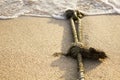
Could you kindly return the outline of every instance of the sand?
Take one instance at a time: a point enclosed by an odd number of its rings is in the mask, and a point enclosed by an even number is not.
[[[58,20],[50,18],[46,18],[26,17],[19,17],[19,18],[7,20],[0,20],[0,80],[76,80],[77,78],[77,65],[75,60],[70,58],[67,58],[63,56],[54,57],[53,54],[57,52],[61,52],[66,53],[71,44],[72,40],[71,32],[68,23],[70,23],[66,20]],[[108,16],[102,15],[104,16],[93,16],[85,17],[82,22],[84,22],[82,24],[84,32],[84,39],[83,39],[86,46],[91,47],[89,46],[94,47],[103,50],[107,53],[108,57],[103,63],[101,63],[89,60],[84,60],[85,72],[86,80],[119,80],[120,78],[120,41],[120,16]]]

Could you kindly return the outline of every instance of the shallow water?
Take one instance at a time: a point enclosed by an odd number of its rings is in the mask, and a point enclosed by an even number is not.
[[[76,9],[82,12],[86,15],[90,15],[105,14],[118,13],[119,15],[120,11],[120,0],[69,0],[71,1],[67,0],[0,0],[0,19],[4,19],[13,18],[23,15],[33,16],[48,17],[52,17],[60,19],[64,19],[64,15],[63,15],[66,10],[69,9]]]

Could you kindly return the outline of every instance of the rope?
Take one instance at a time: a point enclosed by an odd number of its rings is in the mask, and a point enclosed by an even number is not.
[[[84,47],[82,42],[83,34],[82,34],[83,32],[81,24],[82,20],[81,18],[85,17],[84,16],[84,14],[83,14],[78,11],[71,10],[67,10],[66,13],[66,18],[70,20],[72,32],[73,33],[73,37],[74,41],[71,47],[69,48],[68,53],[64,56],[69,56],[77,60],[78,66],[79,72],[78,70],[79,74],[79,78],[76,80],[85,80],[84,71],[84,66],[82,60],[84,58],[96,60],[108,58],[107,57],[105,53],[105,52],[97,50],[91,47],[90,48],[86,48]],[[77,22],[77,26],[78,28],[76,29],[75,25]]]
[[[84,71],[85,73],[84,69],[83,60],[82,62],[82,57],[81,53],[77,55],[77,58],[79,70],[79,80],[85,80]],[[78,18],[77,23],[78,23],[77,27],[78,25],[78,39],[80,43],[82,43],[82,39],[83,37],[82,32],[82,28],[81,24],[82,20]],[[83,46],[82,44],[81,46]]]
[[[78,38],[76,28],[74,24],[74,21],[71,17],[70,20],[72,31],[73,35],[74,39],[73,37],[75,43],[78,43]]]
[[[78,18],[77,22],[78,30],[78,38],[79,42],[82,42],[83,38],[83,31],[82,33],[83,29],[82,31],[82,24],[81,26],[82,20]]]
[[[75,45],[70,48],[70,52],[72,52],[72,56],[75,58],[77,58],[78,66],[79,71],[77,72],[79,72],[79,76],[78,80],[84,80],[85,76],[84,78],[84,68],[82,60],[82,56],[80,52],[80,54],[78,54],[80,51],[79,47],[81,47],[82,45],[78,43],[81,43],[82,38],[82,34],[80,33],[82,33],[82,29],[79,23],[79,21],[82,21],[80,20],[79,19],[79,18],[77,14],[74,13],[76,12],[71,12],[73,16],[69,17],[71,25],[73,35],[74,43],[73,44]],[[78,30],[79,31],[76,30],[75,23],[76,19],[78,23],[78,27],[79,25]],[[69,12],[70,13],[68,10],[67,13]],[[70,15],[69,14],[69,16],[70,16]],[[79,45],[80,45],[81,46],[79,46]]]

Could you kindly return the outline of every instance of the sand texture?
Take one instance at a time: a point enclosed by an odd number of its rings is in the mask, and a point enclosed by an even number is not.
[[[8,20],[0,20],[0,80],[76,80],[77,78],[77,65],[75,60],[73,59],[62,56],[61,56],[56,57],[52,55],[57,52],[61,52],[66,53],[71,44],[72,40],[71,32],[70,27],[67,20],[59,20],[48,18],[25,17],[19,17],[19,18]],[[102,63],[89,60],[84,60],[85,72],[86,80],[120,80],[120,16],[88,16],[90,17],[85,17],[82,21],[83,30],[84,34],[83,33],[84,38],[83,39],[86,46],[91,47],[89,46],[94,47],[98,49],[104,50],[107,54],[108,55],[108,59],[107,59]]]

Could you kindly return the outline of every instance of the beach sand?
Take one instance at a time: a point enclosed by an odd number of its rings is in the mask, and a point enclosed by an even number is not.
[[[71,44],[72,40],[71,32],[69,24],[70,23],[66,20],[58,20],[50,18],[25,17],[19,17],[19,18],[7,20],[0,20],[0,80],[76,80],[78,76],[77,75],[77,67],[76,60],[62,56],[53,56],[53,54],[57,52],[61,52],[66,53]],[[85,72],[85,74],[86,80],[120,80],[120,16],[105,15],[101,16],[90,16],[83,18],[82,22],[83,30],[83,37],[84,35],[83,41],[87,47],[94,47],[101,50],[104,50],[108,56],[108,59],[104,60],[103,63],[98,62],[89,60],[84,60]]]

